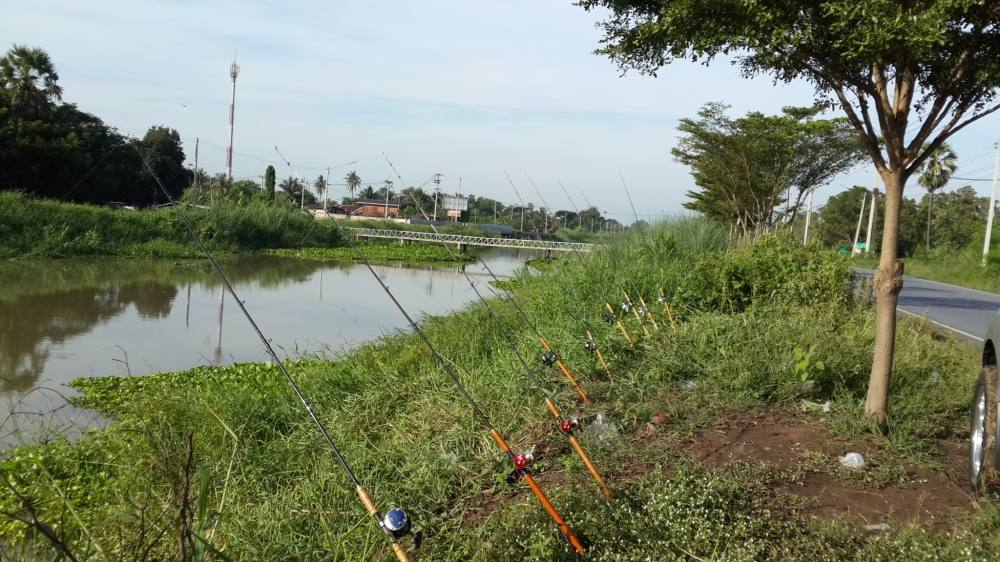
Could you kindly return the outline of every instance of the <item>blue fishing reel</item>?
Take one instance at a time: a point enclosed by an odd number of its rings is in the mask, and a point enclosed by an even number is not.
[[[412,527],[412,523],[407,513],[401,508],[397,507],[389,510],[385,515],[383,519],[382,524],[386,531],[394,537],[398,539],[403,537],[410,533]]]

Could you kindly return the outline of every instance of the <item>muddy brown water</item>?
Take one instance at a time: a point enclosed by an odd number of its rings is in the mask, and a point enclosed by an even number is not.
[[[77,259],[0,263],[0,448],[62,435],[72,437],[91,427],[99,427],[105,422],[90,412],[68,406],[65,399],[73,394],[67,383],[80,376],[139,376],[156,372],[181,370],[201,365],[268,360],[263,347],[206,263],[200,261]],[[404,320],[362,264],[258,256],[224,259],[223,268],[277,352],[291,358],[312,355],[333,357],[381,335],[406,328]],[[445,314],[468,305],[476,297],[456,265],[423,265],[387,264],[373,266],[410,313],[416,316]],[[523,251],[489,250],[480,254],[498,276],[508,276],[537,254]],[[477,262],[464,267],[475,280],[489,281],[487,271]]]

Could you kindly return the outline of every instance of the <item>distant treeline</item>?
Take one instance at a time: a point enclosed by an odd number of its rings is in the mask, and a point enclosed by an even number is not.
[[[166,127],[154,126],[140,139],[122,135],[95,116],[79,110],[74,104],[64,103],[58,75],[47,53],[41,49],[14,45],[0,61],[0,190],[18,190],[41,196],[69,201],[98,203],[117,202],[140,207],[166,201],[140,157],[145,158],[172,196],[179,196],[191,181],[191,172],[183,167],[184,155],[177,131]]]

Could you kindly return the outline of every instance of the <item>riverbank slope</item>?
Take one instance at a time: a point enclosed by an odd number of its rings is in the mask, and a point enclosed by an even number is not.
[[[1000,551],[1000,509],[988,502],[975,508],[960,486],[962,425],[977,372],[976,351],[913,320],[900,323],[888,433],[873,430],[861,413],[872,345],[874,313],[850,288],[850,262],[831,253],[772,237],[752,247],[725,249],[725,233],[708,222],[686,220],[635,233],[586,258],[556,261],[546,272],[509,283],[531,322],[525,322],[509,301],[490,302],[531,365],[540,365],[534,323],[579,377],[594,403],[582,404],[557,370],[544,368],[543,381],[566,414],[581,418],[580,438],[615,491],[615,499],[604,499],[547,415],[540,396],[481,306],[421,321],[431,342],[457,367],[469,392],[517,451],[535,450],[539,479],[572,526],[591,541],[590,560],[680,559],[772,560],[990,559]],[[154,559],[177,557],[177,536],[187,536],[234,559],[390,559],[384,536],[366,517],[341,469],[274,368],[261,363],[140,377],[81,379],[82,402],[116,419],[111,427],[74,444],[56,442],[12,451],[0,466],[10,486],[0,497],[2,511],[20,516],[0,522],[1,543],[44,550],[51,542],[22,520],[44,522],[78,558],[124,557],[148,551]],[[511,468],[418,337],[396,334],[371,343],[335,361],[315,359],[289,363],[292,373],[362,481],[383,508],[401,503],[425,534],[422,560],[574,560],[559,534],[523,485],[504,482]],[[646,299],[659,326],[646,336],[633,315],[621,317],[635,343],[630,347],[615,328],[600,321],[606,301],[617,308],[623,290]],[[611,379],[581,344],[583,329],[590,329],[611,367]],[[864,453],[867,469],[844,469],[836,460],[846,450]],[[670,299],[676,330],[654,296],[662,286]]]

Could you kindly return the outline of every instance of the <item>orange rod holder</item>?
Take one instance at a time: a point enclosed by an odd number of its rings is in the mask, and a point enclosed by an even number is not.
[[[366,490],[362,486],[358,485],[355,489],[357,495],[368,512],[381,527],[379,512],[373,500]],[[404,549],[395,538],[390,537],[393,551],[399,562],[411,562]]]
[[[664,291],[662,287],[659,288],[659,293],[664,306],[664,309],[667,314],[672,326],[672,330],[676,332],[677,326],[675,321],[670,307],[665,295]]]
[[[575,534],[548,498],[535,479],[528,472],[522,472],[522,476],[536,497],[573,547],[579,555],[586,554],[586,549],[580,540]],[[491,429],[491,435],[494,440],[502,451],[509,456],[512,455],[510,447],[496,429]]]
[[[613,378],[609,368],[600,350],[595,343],[594,348],[596,352],[598,358],[603,368],[609,379]],[[586,333],[589,341],[594,342],[591,332],[587,329]]]
[[[639,300],[644,310],[646,310],[646,313],[655,330],[659,331],[659,327],[654,318],[652,314],[641,295],[638,295]]]
[[[576,437],[570,433],[566,432],[569,439],[570,443],[583,462],[588,471],[601,488],[606,497],[611,498],[612,492],[600,474],[587,453],[582,447]],[[546,397],[546,406],[550,413],[561,423],[564,419],[552,400]]]
[[[634,344],[632,340],[624,326],[620,320],[616,320],[616,325],[626,339],[630,347]],[[606,303],[606,307],[609,313],[614,317],[614,310],[609,303]]]
[[[591,401],[584,390],[577,382],[572,374],[562,361],[557,358],[556,363],[566,377],[574,387],[577,392],[585,402],[589,403]],[[551,353],[552,351],[548,343],[541,335],[539,338],[542,345],[545,350]]]
[[[648,336],[649,332],[645,325],[644,321],[635,306],[630,306],[631,309],[638,321],[645,335]],[[623,293],[627,302],[631,303],[631,299],[626,291],[623,290]]]

